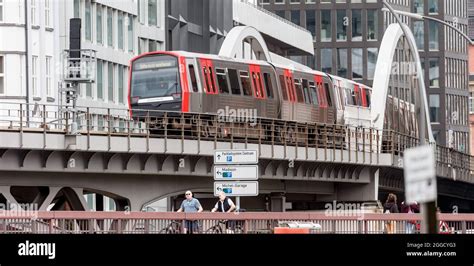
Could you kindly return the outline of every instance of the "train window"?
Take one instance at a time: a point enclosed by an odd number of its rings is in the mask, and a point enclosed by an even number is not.
[[[256,99],[257,98],[263,98],[263,91],[260,85],[261,85],[260,81],[261,79],[260,74],[256,72],[251,72],[252,74],[252,78],[253,86],[255,90]]]
[[[305,102],[302,87],[301,80],[299,79],[294,79],[295,88],[296,92],[297,100],[298,102],[303,103]]]
[[[220,69],[216,68],[217,82],[218,82],[219,90],[220,93],[229,93],[229,89],[227,79],[227,74],[225,69]]]
[[[194,65],[190,64],[188,65],[188,69],[191,81],[192,87],[194,92],[198,92],[198,85],[196,77]]]
[[[315,84],[314,82],[309,82],[309,89],[312,100],[312,103],[315,105],[319,105],[318,97],[316,89]]]
[[[249,96],[253,96],[252,91],[250,79],[248,72],[244,71],[240,71],[240,73],[241,83],[244,95]]]
[[[305,103],[310,104],[312,104],[311,96],[309,91],[308,84],[308,80],[304,79],[302,81],[304,97],[305,99]]]
[[[264,87],[263,89],[264,84],[263,84],[261,75],[258,71],[256,74],[257,79],[256,81],[257,85],[261,85],[256,87],[256,88],[260,88],[255,91],[259,94],[257,94],[257,97],[262,98],[264,98]]]
[[[217,89],[215,87],[215,83],[213,82],[214,78],[212,67],[208,67],[209,71],[209,75],[211,87],[209,88],[211,88],[210,92],[215,94],[216,92],[217,94]]]
[[[366,100],[367,107],[370,107],[371,105],[371,90],[367,89],[366,90],[365,92]]]
[[[333,106],[331,97],[330,92],[330,90],[328,82],[325,82],[324,85],[324,87],[327,99],[327,103],[329,107],[332,107]]]
[[[286,85],[287,93],[289,97],[290,101],[292,101],[292,102],[296,101],[295,98],[296,97],[294,93],[294,81],[291,76],[287,76],[286,79]]]
[[[346,105],[355,105],[354,100],[352,93],[352,91],[350,89],[346,88],[344,89],[345,91]]]
[[[319,83],[318,81],[317,86],[317,90],[319,97],[320,106],[322,107],[326,107],[327,105],[325,97],[325,93],[323,89],[322,83]]]
[[[204,66],[203,69],[204,76],[205,82],[205,89],[206,93],[211,93],[212,91],[208,73],[209,73],[207,66]]]
[[[363,106],[362,100],[361,96],[360,87],[356,85],[354,85],[354,90],[356,102],[357,106]]]
[[[228,69],[229,79],[230,81],[231,91],[233,95],[241,95],[240,85],[239,83],[237,71],[234,69]]]
[[[285,79],[286,78],[282,75],[279,76],[282,93],[284,102],[285,101],[288,101],[288,97],[286,85]]]
[[[271,78],[269,73],[264,73],[264,81],[266,89],[268,99],[269,98],[273,98],[273,88]]]

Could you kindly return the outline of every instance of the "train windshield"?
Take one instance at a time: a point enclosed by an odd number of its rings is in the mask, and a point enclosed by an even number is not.
[[[148,56],[135,60],[133,64],[131,94],[132,97],[146,98],[178,95],[182,92],[179,83],[179,78],[178,61],[176,57],[167,55],[156,55],[154,56]]]

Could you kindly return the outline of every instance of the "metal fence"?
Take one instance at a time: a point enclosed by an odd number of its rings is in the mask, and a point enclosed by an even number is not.
[[[418,214],[377,214],[371,213],[348,216],[334,216],[323,213],[304,212],[296,213],[233,213],[229,214],[219,213],[155,213],[133,212],[128,213],[120,212],[38,212],[35,216],[23,217],[5,212],[0,218],[0,233],[15,234],[164,234],[183,234],[188,223],[196,225],[194,233],[201,234],[272,234],[275,228],[296,222],[300,224],[309,223],[319,225],[317,230],[311,230],[312,233],[321,234],[394,234],[421,233],[417,225],[422,217]],[[441,233],[450,234],[474,234],[474,214],[439,214],[437,218],[448,226]]]
[[[116,136],[146,138],[147,142],[151,138],[178,139],[184,140],[189,139],[218,142],[243,143],[252,143],[262,145],[270,145],[293,146],[306,149],[307,155],[309,148],[324,149],[324,154],[333,153],[333,158],[339,151],[342,157],[344,150],[356,152],[352,156],[358,156],[358,151],[364,156],[370,156],[370,160],[364,157],[362,161],[373,163],[372,154],[392,154],[394,165],[402,157],[405,149],[417,146],[419,142],[417,137],[396,132],[392,130],[380,130],[369,128],[317,123],[307,123],[255,117],[252,121],[235,121],[229,118],[211,114],[205,114],[140,110],[133,110],[133,116],[125,109],[78,107],[78,131],[89,140],[91,136],[98,135],[111,137]],[[43,133],[46,140],[46,134],[50,133],[63,134],[69,132],[72,119],[71,112],[52,105],[44,105],[16,103],[0,103],[0,130],[6,131],[29,132],[38,132]],[[436,151],[438,175],[474,183],[474,161],[470,155],[437,145]]]

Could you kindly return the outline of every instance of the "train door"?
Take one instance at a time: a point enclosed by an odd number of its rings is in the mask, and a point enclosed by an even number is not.
[[[202,108],[203,112],[208,113],[217,113],[218,95],[218,89],[216,83],[215,72],[212,60],[208,59],[200,59],[202,80],[203,94]]]
[[[296,96],[295,88],[294,84],[293,75],[290,70],[286,69],[285,69],[284,73],[285,77],[285,81],[286,85],[289,104],[289,111],[290,113],[288,115],[290,120],[291,120],[295,119],[296,101],[297,103]]]
[[[258,112],[259,116],[264,116],[266,113],[266,101],[264,101],[266,97],[265,96],[265,90],[262,73],[261,74],[261,69],[259,65],[249,65],[249,69],[250,75],[252,81],[252,85],[254,90],[254,96],[256,99],[256,105]]]
[[[327,112],[328,106],[326,94],[324,89],[323,78],[322,76],[316,75],[315,76],[315,81],[318,95],[319,107],[319,115],[320,121],[318,122],[326,123],[328,120],[328,110]]]
[[[195,58],[187,58],[185,67],[187,68],[188,81],[189,87],[189,99],[190,107],[189,112],[202,112],[202,100],[203,92],[201,80],[199,73],[199,69],[197,61]]]

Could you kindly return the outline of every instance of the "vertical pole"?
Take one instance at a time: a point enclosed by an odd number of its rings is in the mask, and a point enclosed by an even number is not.
[[[240,211],[240,196],[237,196],[236,199],[236,211]]]

